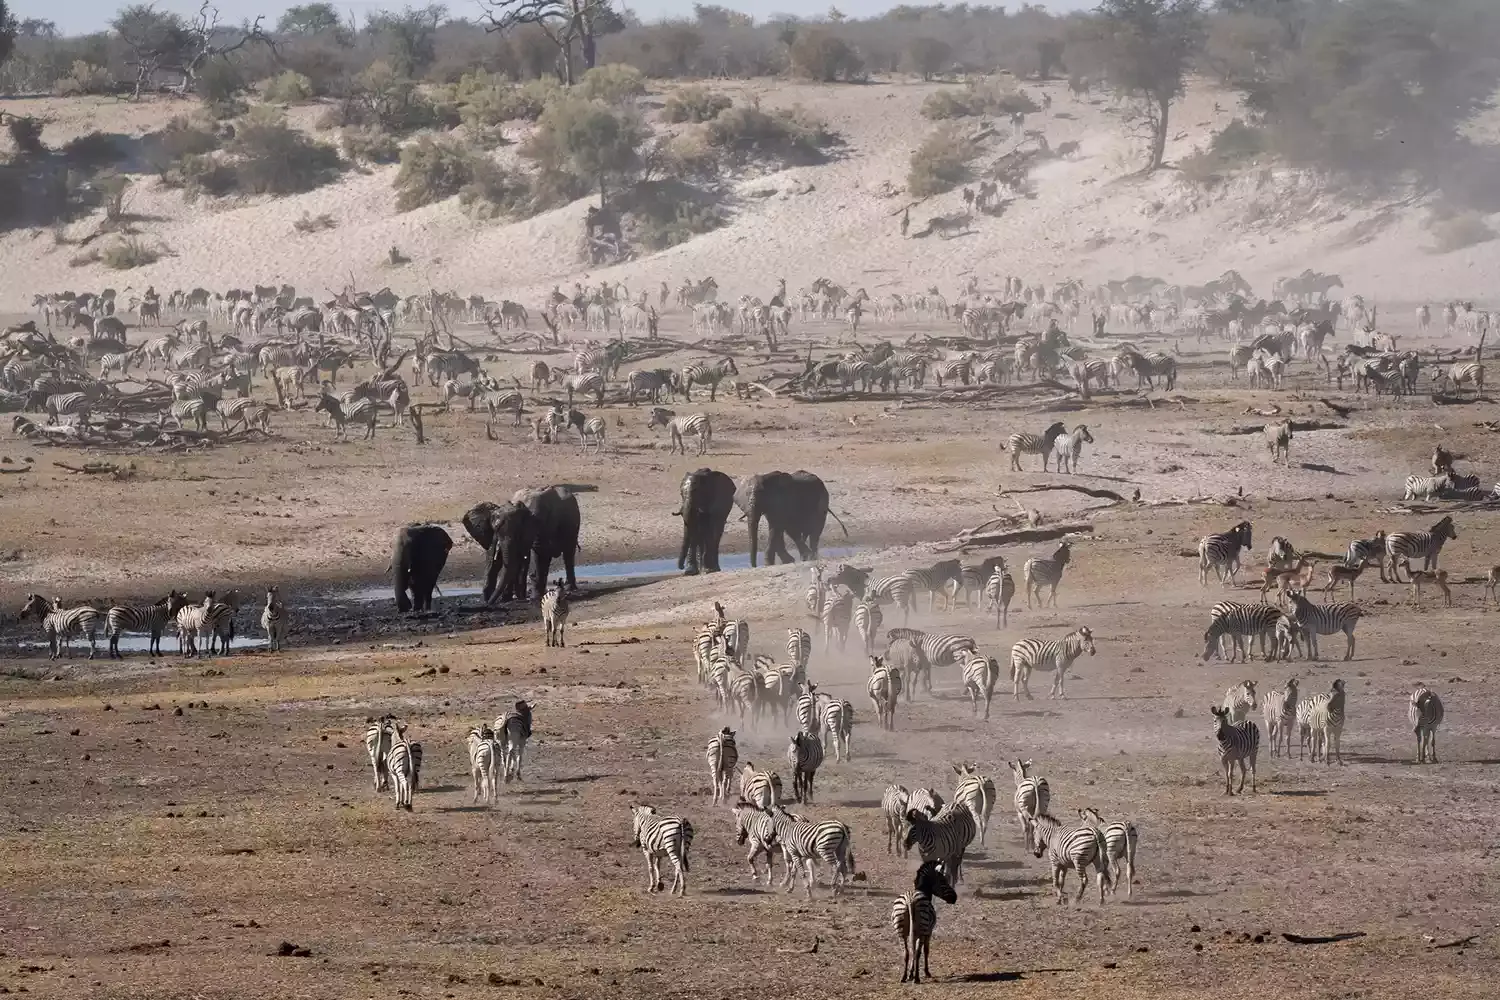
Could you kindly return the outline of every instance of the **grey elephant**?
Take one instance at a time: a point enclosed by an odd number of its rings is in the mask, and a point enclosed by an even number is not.
[[[431,524],[409,524],[397,530],[389,571],[393,572],[396,604],[399,612],[426,612],[432,610],[432,596],[452,546],[452,539],[442,527]]]
[[[830,512],[828,490],[819,477],[804,470],[788,474],[780,470],[741,479],[733,501],[744,513],[749,523],[750,561],[752,567],[757,566],[760,520],[766,518],[768,532],[766,554],[767,565],[775,565],[778,555],[784,563],[794,562],[786,548],[784,537],[789,536],[797,548],[801,559],[817,559],[821,536]],[[842,521],[835,516],[847,539],[848,533]]]
[[[576,495],[568,487],[556,486],[540,489],[520,489],[507,504],[480,503],[464,515],[463,523],[470,536],[488,552],[489,558],[484,596],[487,603],[507,599],[524,599],[527,566],[530,561],[534,599],[539,600],[547,588],[548,575],[553,559],[563,559],[569,591],[576,590],[575,562],[581,526],[581,515]]]
[[[725,525],[734,505],[736,484],[727,474],[707,468],[701,468],[686,474],[680,485],[681,505],[674,514],[683,517],[681,546],[677,566],[687,575],[720,572],[719,549]]]

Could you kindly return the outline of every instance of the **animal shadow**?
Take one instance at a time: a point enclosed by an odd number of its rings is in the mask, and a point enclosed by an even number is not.
[[[419,794],[432,794],[459,791],[464,790],[464,786],[453,784],[443,784],[439,785],[419,787],[416,791]]]
[[[948,981],[970,983],[993,983],[1021,981],[1025,978],[1025,974],[1020,972],[1006,971],[998,972],[971,973],[950,977]]]
[[[1170,889],[1166,890],[1158,890],[1149,894],[1155,897],[1168,898],[1190,898],[1205,897],[1217,894],[1213,892],[1204,892],[1187,889]]]
[[[722,896],[756,896],[769,894],[769,889],[740,886],[726,886],[708,890],[707,894]]]
[[[1343,472],[1330,465],[1318,463],[1308,463],[1304,462],[1299,464],[1303,470],[1321,472],[1341,476],[1347,476],[1351,473]]]
[[[481,813],[490,811],[490,807],[483,804],[473,804],[469,805],[440,807],[435,811],[442,813]]]
[[[607,778],[615,777],[615,775],[607,774],[586,774],[576,776],[564,777],[553,779],[559,784],[565,784],[591,782],[598,781]]]
[[[845,800],[839,803],[842,807],[861,809],[871,809],[880,808],[881,804],[881,800],[867,799],[856,799],[852,800]]]
[[[1327,791],[1318,789],[1298,789],[1294,790],[1279,790],[1269,792],[1272,796],[1299,798],[1306,797],[1322,797],[1327,795]]]

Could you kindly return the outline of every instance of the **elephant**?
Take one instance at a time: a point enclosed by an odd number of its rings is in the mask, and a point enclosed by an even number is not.
[[[525,599],[524,581],[529,560],[532,564],[533,596],[538,602],[547,589],[547,580],[552,561],[560,557],[564,562],[568,590],[576,591],[575,561],[581,525],[581,515],[576,495],[568,487],[557,486],[540,489],[520,489],[507,504],[480,503],[464,515],[463,522],[468,534],[490,554],[484,597],[487,603],[505,599]]]
[[[736,488],[734,480],[727,474],[707,468],[700,468],[686,475],[680,484],[681,506],[674,514],[683,518],[681,546],[677,566],[687,575],[720,572],[719,549],[724,528],[734,503]]]
[[[393,572],[396,604],[399,612],[427,612],[432,610],[432,595],[453,543],[447,531],[435,524],[409,524],[397,530],[389,571]]]
[[[784,535],[790,536],[802,559],[817,558],[820,539],[830,512],[827,488],[817,476],[804,470],[788,474],[780,470],[744,478],[739,484],[733,501],[744,513],[749,523],[750,561],[752,567],[757,566],[760,519],[765,516],[768,529],[766,556],[768,565],[774,565],[778,555],[784,563],[794,562],[785,546]],[[842,521],[835,516],[847,539],[848,533]]]

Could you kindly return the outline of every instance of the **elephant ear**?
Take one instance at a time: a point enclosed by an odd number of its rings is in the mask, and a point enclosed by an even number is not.
[[[730,477],[735,486],[734,497],[734,505],[744,514],[748,515],[749,511],[748,504],[753,495],[756,476],[744,475],[737,477]]]
[[[466,512],[462,519],[465,530],[474,541],[487,551],[491,549],[494,539],[492,514],[498,509],[497,505],[489,502],[481,502]]]

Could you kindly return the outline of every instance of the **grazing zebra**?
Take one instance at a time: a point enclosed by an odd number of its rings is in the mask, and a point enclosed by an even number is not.
[[[871,656],[874,651],[877,634],[883,622],[883,616],[878,603],[873,599],[868,597],[855,604],[853,611],[853,623],[856,633],[860,636],[865,656]]]
[[[1457,536],[1451,516],[1445,516],[1427,531],[1407,532],[1400,531],[1387,534],[1385,540],[1385,549],[1393,582],[1399,583],[1408,582],[1401,579],[1398,566],[1403,564],[1410,573],[1410,559],[1416,556],[1423,557],[1423,570],[1436,570],[1440,551],[1445,540],[1456,540]]]
[[[1111,890],[1116,892],[1121,879],[1125,884],[1127,897],[1131,896],[1134,878],[1138,836],[1134,824],[1125,822],[1106,822],[1095,808],[1089,807],[1079,808],[1079,816],[1085,825],[1099,832],[1104,838],[1106,857],[1111,867]]]
[[[1039,813],[1034,819],[1031,829],[1031,848],[1036,858],[1048,855],[1052,880],[1059,904],[1064,903],[1066,876],[1070,869],[1078,875],[1079,887],[1074,903],[1080,903],[1088,886],[1087,868],[1092,864],[1097,870],[1099,901],[1103,905],[1106,884],[1112,885],[1107,847],[1101,832],[1083,824],[1066,828],[1050,813]]]
[[[782,782],[777,773],[757,769],[752,763],[747,761],[741,767],[739,790],[740,798],[760,808],[767,808],[780,804],[782,797]]]
[[[541,605],[542,618],[546,635],[546,647],[565,647],[564,632],[570,609],[570,603],[566,595],[563,579],[559,578],[547,589],[542,598]]]
[[[50,658],[55,660],[61,651],[66,651],[71,655],[70,644],[73,636],[87,636],[90,646],[90,659],[95,658],[97,627],[102,614],[99,610],[88,605],[64,609],[59,598],[54,598],[50,604],[38,594],[28,594],[19,613],[19,618],[23,620],[29,615],[34,615],[41,621],[44,633],[49,640]]]
[[[470,771],[473,783],[473,803],[477,804],[482,797],[487,805],[493,803],[497,793],[496,777],[498,749],[496,744],[494,731],[486,724],[471,728],[466,741],[470,762]]]
[[[1029,700],[1033,699],[1029,689],[1029,676],[1034,671],[1052,671],[1054,675],[1049,697],[1065,697],[1065,675],[1068,668],[1086,650],[1091,656],[1097,654],[1091,630],[1085,626],[1081,627],[1057,640],[1024,638],[1012,647],[1010,676],[1013,684],[1013,697],[1018,701],[1023,690]]]
[[[1332,682],[1330,692],[1310,698],[1305,718],[1313,743],[1313,761],[1317,759],[1318,747],[1322,747],[1322,755],[1325,765],[1330,763],[1328,754],[1331,748],[1342,767],[1341,746],[1341,736],[1345,721],[1345,697],[1344,683],[1340,678]]]
[[[895,715],[903,685],[900,671],[893,667],[887,666],[880,656],[871,656],[872,671],[867,681],[867,691],[881,728],[893,731]]]
[[[804,733],[799,731],[790,738],[786,756],[793,775],[793,796],[796,802],[811,804],[813,800],[815,775],[824,758],[824,750],[821,740],[815,735]]]
[[[1445,371],[1441,370],[1433,372],[1432,380],[1444,386],[1451,382],[1455,393],[1461,393],[1462,387],[1467,382],[1474,383],[1476,397],[1483,394],[1484,366],[1476,362],[1458,362],[1453,364]]]
[[[1273,757],[1282,755],[1281,750],[1284,743],[1285,756],[1289,756],[1291,738],[1296,721],[1298,698],[1298,681],[1293,677],[1288,679],[1284,688],[1270,691],[1264,702],[1264,717]]]
[[[1366,566],[1372,563],[1378,567],[1381,582],[1388,582],[1385,557],[1387,537],[1385,531],[1378,531],[1371,539],[1358,539],[1350,543],[1344,565],[1352,569]],[[1352,596],[1352,578],[1351,580],[1351,598]]]
[[[533,732],[533,711],[534,705],[523,700],[517,700],[512,709],[508,710],[497,719],[493,728],[500,746],[503,777],[506,784],[513,780],[522,780],[525,747]]]
[[[1225,795],[1231,795],[1231,778],[1234,764],[1238,762],[1240,769],[1240,782],[1238,791],[1242,795],[1247,769],[1251,780],[1252,794],[1256,792],[1255,783],[1256,759],[1259,745],[1259,729],[1253,721],[1248,720],[1235,724],[1230,721],[1230,714],[1225,708],[1213,707],[1214,733],[1225,778]]]
[[[187,604],[185,595],[170,591],[166,597],[150,605],[142,606],[111,605],[106,614],[106,633],[109,643],[109,657],[120,658],[119,639],[123,632],[149,633],[148,655],[161,655],[160,641],[167,623],[175,620],[178,611]]]
[[[1056,606],[1056,592],[1065,568],[1070,563],[1071,549],[1070,544],[1065,541],[1060,544],[1051,557],[1046,559],[1035,557],[1027,560],[1023,567],[1023,577],[1029,610],[1032,606],[1032,597],[1034,592],[1038,603],[1044,606]],[[1043,586],[1049,587],[1049,600],[1046,604],[1042,602],[1041,591]]]
[[[933,817],[921,810],[913,808],[907,811],[908,831],[904,842],[907,850],[916,845],[922,861],[934,861],[941,865],[945,875],[955,884],[962,880],[962,864],[965,853],[978,832],[977,820],[966,804],[952,801]]]
[[[413,794],[417,786],[422,755],[420,743],[409,742],[406,738],[406,726],[396,722],[387,757],[387,769],[393,790],[396,808],[411,811]]]
[[[694,385],[707,385],[710,389],[710,401],[716,398],[717,388],[724,378],[730,375],[738,376],[738,369],[733,359],[728,356],[713,364],[692,364],[683,368],[680,377],[681,385],[680,390],[687,402],[691,403],[691,391]]]
[[[660,868],[660,859],[664,857],[671,861],[674,871],[674,878],[669,895],[680,895],[685,896],[687,888],[686,875],[690,870],[689,853],[694,834],[692,824],[685,818],[659,816],[653,806],[633,805],[632,810],[633,837],[632,846],[639,847],[645,857],[648,869],[648,893],[663,891],[663,884]]]
[[[787,629],[787,650],[789,658],[796,671],[804,674],[810,659],[811,651],[811,636],[804,630],[799,627],[795,627]]]
[[[1417,741],[1417,763],[1438,762],[1435,739],[1437,729],[1444,719],[1444,709],[1440,698],[1423,683],[1419,682],[1408,701],[1408,716]]]
[[[975,653],[969,653],[962,670],[964,689],[971,699],[972,715],[978,716],[980,698],[984,700],[984,719],[989,721],[992,701],[999,674],[998,662],[993,658],[987,658]]]
[[[1250,712],[1258,707],[1254,680],[1246,680],[1229,688],[1225,694],[1222,707],[1229,712],[1231,723],[1237,724],[1248,718]]]
[[[771,810],[770,817],[776,841],[781,846],[786,867],[786,875],[782,884],[790,892],[794,891],[798,868],[804,868],[807,896],[811,900],[818,862],[832,865],[832,892],[838,895],[854,874],[855,859],[850,828],[840,821],[828,820],[816,823],[800,819],[779,806]]]
[[[930,978],[930,940],[937,923],[937,915],[933,900],[934,895],[951,905],[957,903],[957,893],[935,861],[924,861],[914,877],[913,891],[898,896],[893,902],[891,912],[891,926],[903,943],[903,969],[901,982],[920,983],[923,971]]]
[[[710,739],[705,754],[708,763],[713,791],[713,805],[727,801],[731,779],[738,762],[738,754],[734,731],[726,727]]]
[[[975,762],[963,762],[952,766],[959,779],[953,795],[953,802],[965,805],[977,821],[981,845],[984,841],[988,823],[993,811],[996,798],[996,790],[993,780],[979,775]]]
[[[1236,576],[1239,566],[1239,553],[1242,548],[1247,549],[1252,547],[1252,525],[1246,521],[1242,521],[1228,532],[1207,535],[1200,539],[1198,547],[1200,563],[1200,583],[1206,587],[1210,566],[1215,570],[1221,582],[1237,586]]]
[[[391,745],[396,722],[395,717],[388,714],[377,720],[368,720],[365,738],[365,744],[372,768],[374,789],[377,792],[387,789],[389,782],[389,772],[387,766],[387,758]]]
[[[1354,630],[1359,620],[1365,613],[1361,606],[1354,603],[1314,604],[1300,594],[1291,594],[1292,612],[1298,622],[1307,630],[1310,658],[1318,658],[1318,636],[1343,632],[1347,638],[1345,661],[1352,659],[1355,647]]]
[[[270,649],[274,651],[281,651],[288,629],[288,620],[284,604],[280,601],[277,586],[270,586],[267,591],[265,604],[260,617],[261,628],[265,631]]]
[[[1053,452],[1057,472],[1077,473],[1084,443],[1094,444],[1094,440],[1087,426],[1079,424],[1070,432],[1061,436],[1054,442]]]
[[[842,701],[829,698],[821,703],[821,718],[823,729],[827,734],[835,753],[835,761],[849,761],[851,757],[851,740],[854,714],[852,704],[846,700]]]
[[[653,407],[647,428],[666,427],[670,433],[671,443],[669,454],[679,452],[686,454],[685,439],[689,436],[696,436],[698,440],[697,454],[702,455],[706,453],[711,442],[712,434],[711,422],[707,414],[697,413],[678,416],[674,411],[660,407]]]
[[[994,608],[996,616],[996,628],[1008,627],[1008,608],[1014,594],[1014,580],[1002,565],[997,567],[986,583],[984,591],[986,604]]]
[[[944,803],[940,794],[929,788],[919,788],[911,793],[902,785],[890,785],[883,791],[881,809],[886,821],[887,839],[887,853],[894,852],[899,858],[907,853],[905,839],[909,826],[906,816],[909,809],[920,809],[930,816],[935,816],[942,808]]]
[[[753,881],[760,880],[755,858],[765,854],[767,868],[765,882],[768,887],[772,882],[776,841],[775,832],[769,811],[761,809],[750,803],[740,800],[731,807],[736,823],[736,843],[741,846],[749,843],[750,851],[746,859],[750,865]]]
[[[1022,455],[1039,455],[1043,461],[1043,469],[1047,472],[1049,457],[1053,454],[1054,446],[1059,438],[1068,433],[1064,423],[1059,421],[1053,423],[1041,434],[1022,432],[1013,433],[1008,439],[1004,449],[1010,452],[1010,466],[1012,471],[1023,472],[1020,461]]]
[[[637,370],[630,371],[627,375],[627,401],[631,406],[636,405],[636,395],[649,396],[652,403],[660,402],[660,393],[665,388],[671,396],[676,380],[676,374],[668,369]]]
[[[1013,773],[1015,782],[1014,807],[1028,844],[1033,840],[1031,832],[1036,816],[1048,812],[1050,801],[1050,789],[1046,778],[1029,774],[1034,761],[1027,759],[1007,762]]]
[[[837,636],[838,648],[842,651],[845,646],[849,626],[854,604],[854,595],[847,591],[836,594],[830,593],[826,600],[819,617],[823,624],[825,651],[832,649],[834,637]]]
[[[1216,604],[1211,610],[1211,622],[1204,634],[1205,648],[1202,658],[1205,662],[1216,653],[1222,656],[1221,639],[1227,635],[1233,639],[1233,648],[1228,662],[1234,663],[1236,654],[1248,662],[1255,638],[1259,638],[1262,657],[1267,659],[1267,636],[1273,633],[1282,614],[1279,608],[1264,603],[1252,605],[1226,601]]]

